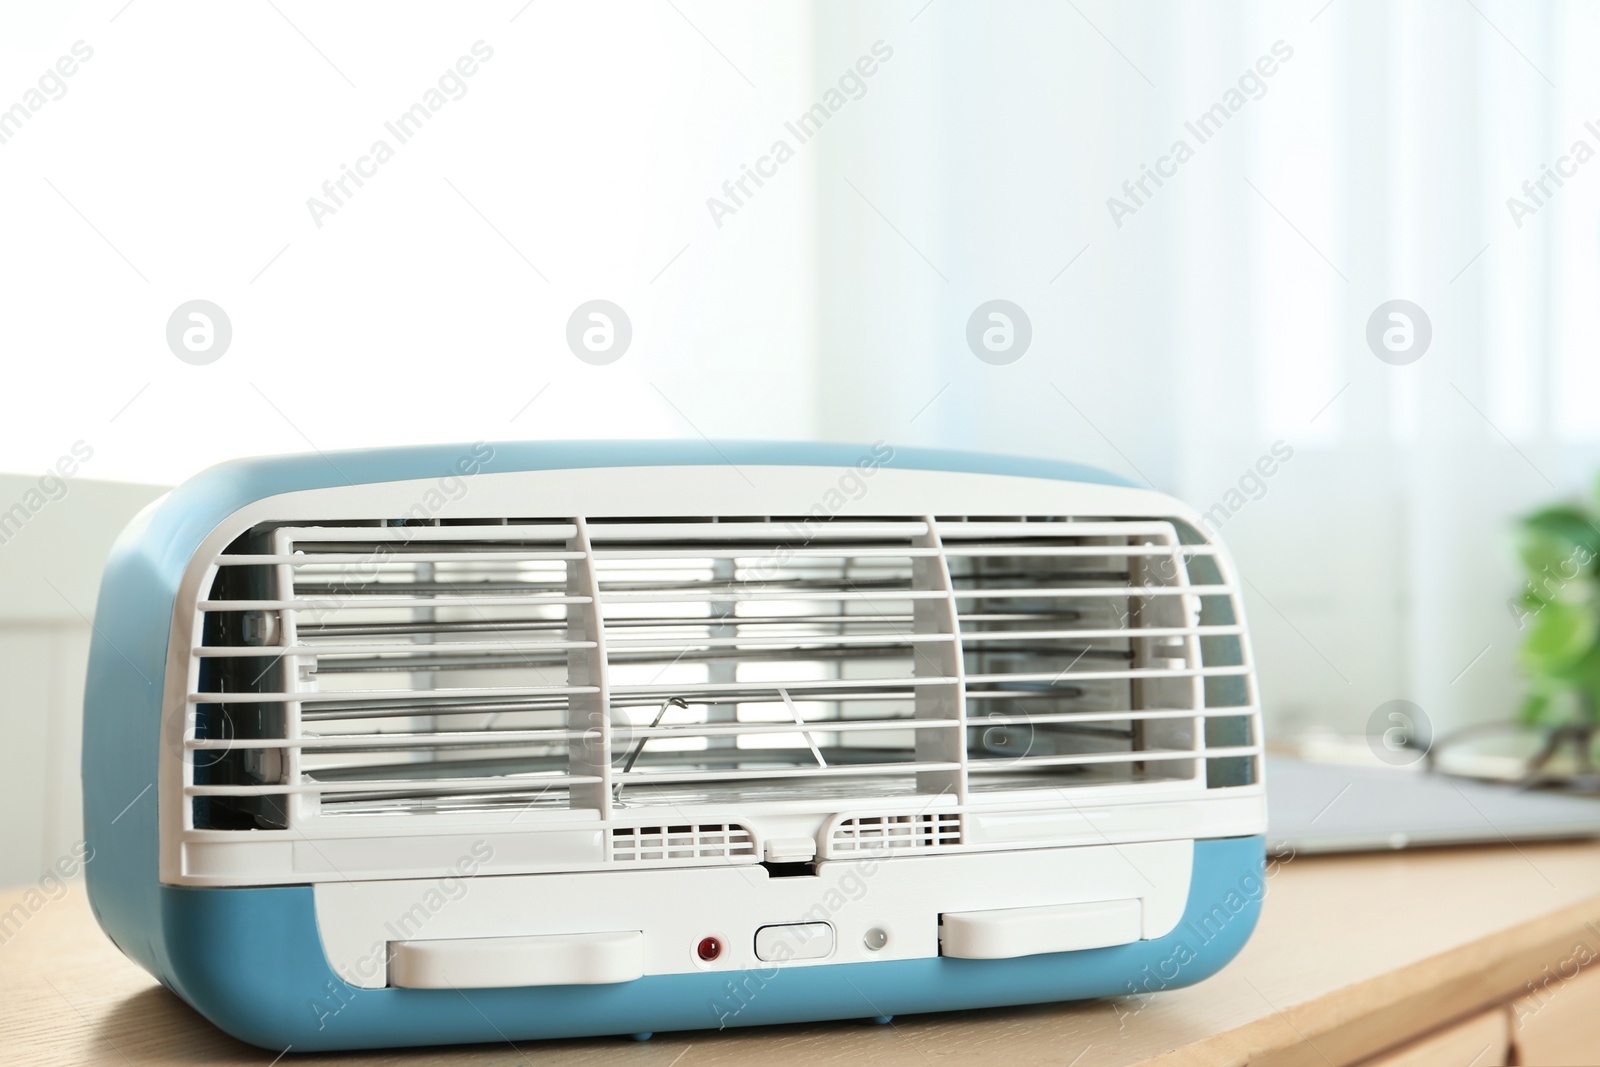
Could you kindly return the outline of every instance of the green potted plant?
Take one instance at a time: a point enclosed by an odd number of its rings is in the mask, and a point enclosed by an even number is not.
[[[1600,732],[1600,538],[1600,512],[1592,502],[1552,505],[1520,519],[1518,549],[1527,579],[1510,605],[1522,637],[1519,662],[1529,687],[1520,716],[1525,725],[1544,733],[1539,749],[1528,763],[1527,783],[1552,784],[1546,768],[1563,749],[1571,749],[1576,760],[1576,776],[1563,776],[1559,782],[1573,789],[1600,790],[1593,752],[1596,735]]]

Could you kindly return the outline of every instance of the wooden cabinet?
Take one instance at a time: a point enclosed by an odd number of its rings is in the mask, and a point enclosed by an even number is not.
[[[1595,953],[1596,943],[1592,938],[1589,944],[1578,943],[1565,967],[1559,964],[1552,967],[1531,993],[1512,1003],[1509,1024],[1511,1042],[1518,1052],[1519,1062],[1536,1067],[1589,1067],[1600,1062],[1600,956]],[[1577,961],[1585,956],[1589,962],[1580,967]]]
[[[1457,1067],[1501,1067],[1511,1061],[1508,1013],[1503,1010],[1491,1010],[1369,1060],[1362,1067],[1437,1067],[1442,1064]]]
[[[1578,939],[1566,953],[1541,969],[1540,977],[1524,985],[1528,992],[1501,1008],[1491,1009],[1385,1052],[1364,1062],[1361,1067],[1429,1067],[1436,1064],[1457,1067],[1488,1067],[1510,1063],[1535,1067],[1591,1067],[1600,1062],[1600,965],[1600,935]]]

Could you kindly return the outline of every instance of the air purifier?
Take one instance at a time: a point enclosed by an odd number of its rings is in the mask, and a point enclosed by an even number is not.
[[[877,445],[545,442],[418,447],[237,461],[207,470],[148,507],[116,542],[100,591],[87,685],[83,758],[91,902],[103,928],[123,951],[220,1028],[273,1052],[627,1034],[892,1015],[1154,992],[1195,982],[1222,967],[1248,938],[1264,891],[1260,716],[1248,638],[1231,561],[1193,508],[1111,475],[1069,464]]]

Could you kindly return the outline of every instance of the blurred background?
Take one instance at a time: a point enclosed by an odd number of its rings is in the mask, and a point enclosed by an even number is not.
[[[943,446],[1078,460],[1129,475],[1209,511],[1245,575],[1270,740],[1319,729],[1358,735],[1385,701],[1414,700],[1436,729],[1512,716],[1517,704],[1514,516],[1588,490],[1600,458],[1600,69],[1585,52],[1600,31],[1595,5],[1502,0],[963,4],[948,0],[764,5],[668,0],[604,6],[519,0],[465,7],[110,1],[7,6],[0,16],[1,293],[0,530],[0,884],[31,880],[80,836],[77,762],[82,681],[99,569],[119,527],[166,487],[228,457],[422,442],[525,438],[785,438]],[[603,367],[576,358],[565,341],[568,316],[594,298],[623,308],[633,332],[624,355]],[[189,300],[212,301],[232,328],[224,351],[203,366],[174,357],[167,320]],[[967,320],[989,300],[1011,301],[1032,327],[1027,348],[1004,364],[976,358]],[[389,127],[420,102],[429,112],[397,136]],[[1292,454],[1267,478],[1253,471],[1275,449]],[[1402,350],[1371,342],[1399,323]]]

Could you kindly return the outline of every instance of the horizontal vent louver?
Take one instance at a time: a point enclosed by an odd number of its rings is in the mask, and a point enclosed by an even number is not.
[[[926,850],[961,844],[961,817],[955,813],[918,813],[850,817],[839,821],[831,832],[830,849],[833,854],[874,853],[898,850]]]
[[[612,858],[618,862],[650,862],[657,861],[756,858],[755,838],[746,827],[729,823],[702,823],[615,827],[610,832]]]
[[[756,519],[511,519],[439,524],[360,523],[258,527],[219,557],[215,581],[200,604],[187,765],[194,826],[214,829],[282,827],[335,817],[417,815],[529,818],[590,810],[608,821],[654,809],[660,822],[612,828],[612,859],[689,849],[695,858],[745,854],[701,851],[700,834],[751,833],[731,823],[667,821],[684,806],[805,803],[861,811],[861,801],[1032,795],[1059,805],[1063,791],[1090,786],[1160,789],[1251,784],[1259,779],[1253,686],[1233,583],[1200,535],[1166,520],[970,518],[852,520]],[[960,841],[959,816],[883,814],[838,822],[829,847],[940,847]]]

